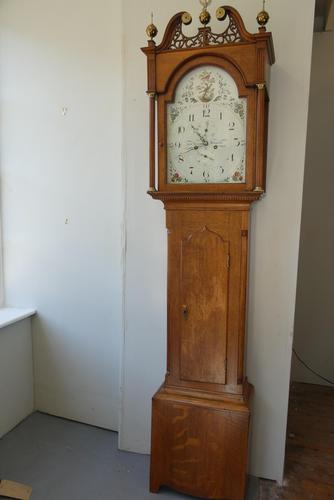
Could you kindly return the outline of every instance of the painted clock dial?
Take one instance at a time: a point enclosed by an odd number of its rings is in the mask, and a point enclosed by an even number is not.
[[[176,90],[174,102],[167,104],[167,183],[187,184],[216,183],[240,184],[245,182],[246,172],[246,148],[247,98],[240,98],[235,81],[226,71],[216,66],[207,65],[196,68],[188,73],[179,83]]]

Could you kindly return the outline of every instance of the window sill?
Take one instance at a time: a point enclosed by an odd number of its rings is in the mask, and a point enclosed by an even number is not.
[[[9,307],[2,307],[0,310],[0,329],[4,328],[12,324],[32,316],[36,314],[36,310],[32,309],[11,308]]]

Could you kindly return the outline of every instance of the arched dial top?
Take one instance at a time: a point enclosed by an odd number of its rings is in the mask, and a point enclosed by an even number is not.
[[[172,184],[202,184],[206,183],[239,184],[245,183],[247,166],[246,161],[247,98],[239,96],[237,85],[232,77],[226,70],[214,65],[203,65],[193,69],[184,76],[176,88],[174,102],[167,103],[167,183]]]

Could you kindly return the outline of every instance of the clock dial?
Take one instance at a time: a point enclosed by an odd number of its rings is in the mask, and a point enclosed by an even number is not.
[[[167,183],[177,183],[181,184],[220,183],[239,184],[245,182],[246,170],[246,142],[247,98],[239,98],[237,86],[232,77],[224,70],[215,66],[208,65],[198,67],[187,74],[181,81],[176,90],[174,102],[167,105]]]

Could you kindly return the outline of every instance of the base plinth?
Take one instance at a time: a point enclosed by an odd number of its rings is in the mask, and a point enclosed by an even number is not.
[[[150,490],[156,494],[161,486],[167,486],[182,493],[207,499],[224,500],[244,500],[246,487],[250,412],[249,401],[245,403],[194,397],[176,394],[166,390],[162,387],[153,398],[152,415],[151,479]]]

